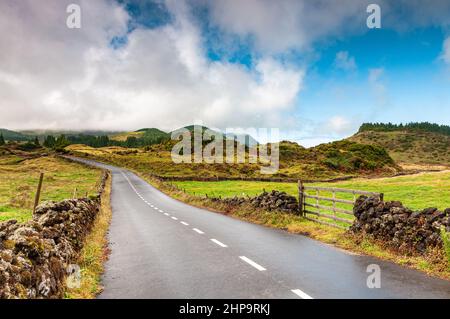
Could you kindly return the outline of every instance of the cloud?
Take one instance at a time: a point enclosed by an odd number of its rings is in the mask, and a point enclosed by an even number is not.
[[[385,68],[374,68],[369,70],[368,81],[374,95],[373,111],[370,117],[376,116],[380,109],[389,106],[390,102],[388,91],[382,79],[385,73]]]
[[[356,70],[357,66],[354,57],[350,56],[348,52],[346,51],[339,51],[336,55],[336,57],[334,63],[337,68],[340,69],[347,71],[352,71]]]
[[[304,71],[300,68],[288,65],[268,56],[262,56],[255,60],[253,68],[221,61],[212,62],[207,59],[200,28],[192,17],[189,6],[184,1],[167,1],[166,6],[171,15],[171,22],[154,28],[139,27],[128,33],[129,14],[119,4],[105,0],[79,2],[82,10],[82,29],[68,29],[65,25],[65,8],[71,1],[50,1],[43,6],[35,1],[11,1],[0,2],[0,94],[2,114],[0,118],[0,127],[18,128],[127,129],[154,126],[166,129],[173,129],[200,119],[207,125],[219,127],[235,126],[258,126],[276,127],[284,123],[302,86]],[[112,39],[126,36],[128,41],[116,50],[110,44]]]
[[[448,37],[444,42],[443,47],[443,51],[441,57],[447,64],[450,64],[450,37]]]
[[[267,53],[280,53],[290,50],[302,51],[317,43],[354,34],[360,34],[371,31],[366,26],[367,13],[365,8],[375,1],[371,0],[314,0],[280,0],[276,1],[268,0],[218,0],[212,1],[198,0],[197,2],[204,3],[208,6],[212,24],[217,26],[227,33],[236,34],[242,38],[252,42],[256,50]],[[448,17],[450,10],[450,0],[431,0],[424,4],[423,0],[379,0],[375,2],[381,7],[383,29],[391,29],[402,32],[421,27],[432,26],[447,28],[450,24]]]
[[[331,133],[338,134],[343,134],[348,132],[352,130],[353,128],[352,124],[350,120],[342,116],[332,116],[327,122],[327,126],[331,132]]]
[[[264,0],[249,0],[245,1],[235,0],[217,0],[206,2],[209,8],[212,23],[218,26],[225,32],[239,35],[244,38],[250,38],[254,43],[257,50],[270,53],[277,53],[292,49],[300,50],[306,48],[314,41],[323,37],[340,35],[347,30],[364,27],[366,5],[369,1],[342,0],[338,1],[320,0],[316,1],[296,0],[282,0],[278,1]]]

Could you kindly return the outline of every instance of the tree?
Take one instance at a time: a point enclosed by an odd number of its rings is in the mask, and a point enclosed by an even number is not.
[[[66,146],[70,145],[70,143],[67,139],[64,134],[61,134],[56,140],[54,148],[57,150],[61,150],[65,148]]]
[[[128,138],[127,136],[126,144],[125,142],[126,146],[126,147],[133,148],[138,146],[138,140],[137,138],[133,136],[129,136]]]
[[[48,148],[52,148],[54,147],[56,142],[55,138],[51,135],[48,135],[45,140],[43,144],[44,146]]]
[[[0,134],[0,146],[4,145],[5,144],[5,140],[4,139],[3,134]]]
[[[34,140],[34,144],[37,146],[40,146],[40,143],[38,137],[36,136]]]

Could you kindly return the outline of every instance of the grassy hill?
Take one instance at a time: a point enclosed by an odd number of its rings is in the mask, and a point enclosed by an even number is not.
[[[217,163],[213,164],[201,163],[186,163],[174,164],[171,157],[171,149],[175,142],[171,140],[145,148],[119,148],[115,147],[99,148],[93,148],[80,145],[71,145],[66,149],[77,155],[90,156],[100,160],[127,167],[146,173],[152,173],[160,176],[171,177],[182,177],[196,179],[200,177],[213,178],[266,178],[270,177],[285,178],[297,178],[317,180],[322,179],[328,179],[352,175],[391,175],[399,169],[389,155],[380,147],[368,145],[364,145],[349,141],[341,141],[320,145],[316,147],[307,149],[293,142],[280,142],[280,165],[278,173],[270,176],[260,173],[260,164],[235,164]]]
[[[424,126],[416,125],[410,126],[406,125],[396,126],[390,123],[386,128],[379,124],[363,125],[358,133],[348,139],[350,141],[372,145],[383,147],[396,162],[406,164],[439,165],[450,166],[450,127],[442,126],[436,126],[432,124],[431,129],[427,129],[426,122]]]
[[[30,137],[23,134],[19,132],[14,131],[0,128],[0,134],[2,134],[5,140],[10,141],[25,141],[30,140]]]
[[[116,141],[125,142],[128,138],[129,137],[134,137],[139,138],[143,136],[145,132],[141,132],[137,131],[135,132],[124,132],[116,134],[111,135],[108,137],[112,140]]]

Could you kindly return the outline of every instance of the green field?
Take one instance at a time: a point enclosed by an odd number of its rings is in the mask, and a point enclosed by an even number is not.
[[[450,207],[450,171],[442,172],[422,173],[414,175],[402,176],[389,178],[367,179],[355,179],[346,181],[331,183],[324,183],[306,184],[316,186],[335,187],[380,192],[385,193],[385,200],[399,200],[407,207],[418,210],[428,207],[436,207],[440,209],[444,209]],[[293,183],[260,182],[238,181],[202,182],[192,181],[172,182],[188,193],[200,196],[220,196],[224,197],[241,196],[253,196],[261,193],[264,189],[268,191],[275,189],[297,196],[297,184]],[[352,195],[344,195],[339,198],[347,199],[351,199]],[[324,193],[320,195],[328,196]]]
[[[94,195],[97,193],[97,185],[101,176],[101,171],[99,170],[86,167],[80,164],[73,163],[54,157],[43,157],[31,159],[26,159],[16,156],[0,156],[0,222],[11,219],[17,219],[20,223],[30,219],[40,172],[44,172],[44,178],[41,197],[41,202],[49,200],[59,201],[65,199],[73,197],[75,188],[77,189],[77,196]]]

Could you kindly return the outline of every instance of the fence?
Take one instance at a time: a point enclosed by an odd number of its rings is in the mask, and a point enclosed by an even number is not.
[[[300,181],[298,182],[299,200],[299,210],[301,215],[306,219],[332,226],[342,228],[346,228],[353,223],[353,206],[355,203],[357,195],[361,195],[378,196],[383,201],[383,193],[371,192],[359,190],[326,187],[304,186],[304,182]],[[332,204],[330,205],[324,205],[324,202]],[[323,193],[327,195],[332,197],[326,197]],[[315,218],[309,217],[308,215],[314,216]],[[347,208],[351,205],[351,210]],[[342,198],[338,197],[343,194]],[[310,194],[314,191],[314,195]]]

